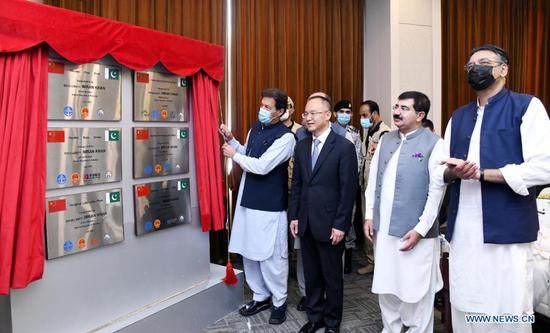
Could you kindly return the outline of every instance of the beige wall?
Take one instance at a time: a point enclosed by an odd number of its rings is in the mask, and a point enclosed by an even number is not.
[[[391,123],[391,106],[401,91],[414,90],[423,92],[430,98],[432,105],[428,118],[434,122],[436,132],[441,134],[441,20],[439,0],[366,0],[365,11],[365,34],[364,97],[379,102],[384,122]]]

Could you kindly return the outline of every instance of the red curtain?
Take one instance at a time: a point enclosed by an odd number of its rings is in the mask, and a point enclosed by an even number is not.
[[[0,294],[8,294],[10,288],[24,288],[31,282],[42,277],[44,262],[44,233],[46,158],[47,98],[47,71],[48,61],[47,48],[40,46],[14,53],[0,53],[0,185],[0,259]]]
[[[0,0],[0,52],[11,52],[23,50],[45,42],[65,59],[79,64],[92,62],[109,54],[121,64],[133,70],[143,70],[160,63],[172,73],[183,76],[190,76],[202,70],[218,81],[222,81],[224,66],[224,51],[223,47],[184,37],[144,28],[59,8],[26,1]]]
[[[224,211],[219,144],[217,134],[219,99],[218,92],[223,73],[224,53],[223,47],[169,34],[27,1],[0,0],[0,94],[0,294],[8,294],[10,288],[21,288],[42,276],[44,261],[44,200],[45,196],[47,101],[47,52],[46,43],[64,58],[77,63],[83,63],[95,61],[109,54],[122,64],[133,70],[140,70],[161,63],[175,75],[193,75],[193,85],[197,172],[197,177],[202,228],[206,231],[212,228],[218,230],[224,227]],[[83,48],[82,40],[88,41]]]
[[[193,75],[192,81],[193,103],[193,119],[194,135],[196,154],[196,169],[198,184],[198,194],[200,205],[201,223],[203,231],[213,230],[220,230],[224,228],[225,209],[223,203],[223,192],[221,159],[220,155],[218,130],[219,94],[219,84],[202,72]]]

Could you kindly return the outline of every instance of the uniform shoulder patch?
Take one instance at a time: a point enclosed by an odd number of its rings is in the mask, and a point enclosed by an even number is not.
[[[358,135],[359,131],[359,130],[353,126],[352,125],[348,125],[346,128],[346,129],[348,132],[357,133]]]

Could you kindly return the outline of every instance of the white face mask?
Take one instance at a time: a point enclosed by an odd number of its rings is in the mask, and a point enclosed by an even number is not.
[[[280,117],[280,121],[284,122],[285,121],[290,117],[290,115],[287,109],[284,114]]]

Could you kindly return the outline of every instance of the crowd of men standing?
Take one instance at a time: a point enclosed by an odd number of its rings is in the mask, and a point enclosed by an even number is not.
[[[467,321],[468,315],[528,315],[533,313],[532,294],[533,263],[531,245],[537,238],[538,224],[534,186],[550,183],[550,148],[544,141],[546,133],[550,133],[550,120],[539,98],[506,90],[505,85],[509,62],[507,52],[493,44],[473,49],[465,68],[470,86],[476,91],[477,99],[455,111],[442,138],[433,133],[433,125],[427,118],[431,103],[425,94],[415,91],[402,92],[392,107],[393,131],[381,119],[379,104],[369,99],[359,106],[361,131],[350,125],[354,112],[351,102],[343,100],[334,104],[327,94],[319,92],[310,95],[301,116],[301,126],[291,118],[296,109],[293,101],[281,89],[265,89],[262,93],[257,121],[249,131],[244,145],[238,142],[224,124],[219,129],[226,142],[221,148],[224,154],[243,169],[228,251],[242,255],[246,281],[254,297],[238,311],[248,317],[271,308],[270,324],[280,324],[286,321],[288,268],[288,230],[292,236],[297,254],[297,278],[301,297],[297,310],[306,311],[308,320],[298,332],[314,332],[324,327],[326,332],[339,332],[343,309],[343,274],[351,272],[351,259],[356,233],[351,219],[359,209],[364,219],[363,232],[373,246],[364,246],[369,265],[358,269],[359,274],[373,273],[372,293],[378,294],[384,332],[400,333],[405,326],[410,333],[433,332],[433,307],[435,294],[443,285],[439,266],[440,250],[438,216],[445,191],[449,191],[448,216],[445,237],[450,243],[450,287],[453,328],[455,332],[531,332],[530,324],[519,322],[476,323]],[[362,200],[356,200],[358,190]]]

